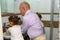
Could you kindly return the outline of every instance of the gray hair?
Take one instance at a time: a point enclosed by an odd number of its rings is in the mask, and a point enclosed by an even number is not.
[[[24,3],[25,5],[24,7],[28,7],[30,10],[30,6],[29,3],[24,1],[24,2],[23,1],[20,5],[21,7]]]

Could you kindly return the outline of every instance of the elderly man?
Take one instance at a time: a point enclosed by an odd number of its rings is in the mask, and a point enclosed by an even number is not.
[[[23,16],[22,31],[23,33],[27,33],[29,37],[33,40],[45,40],[45,37],[43,33],[43,30],[40,19],[39,18],[35,13],[30,10],[30,5],[26,2],[22,2],[19,7],[20,11]]]

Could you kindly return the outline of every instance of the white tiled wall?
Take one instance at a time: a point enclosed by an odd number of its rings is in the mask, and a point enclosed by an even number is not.
[[[53,40],[58,40],[58,28],[53,28]],[[51,39],[50,38],[50,28],[49,27],[45,27],[46,36],[47,40]]]
[[[42,15],[42,20],[45,20],[50,21],[51,19],[51,15]],[[59,15],[54,15],[53,18],[54,21],[59,21]]]

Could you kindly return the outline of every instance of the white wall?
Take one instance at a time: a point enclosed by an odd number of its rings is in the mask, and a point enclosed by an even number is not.
[[[51,11],[51,0],[2,0],[2,9],[4,13],[7,9],[7,12],[14,13],[20,13],[19,8],[20,3],[24,1],[26,1],[30,4],[31,8],[32,11],[36,12],[37,10],[37,12],[46,13],[50,13]],[[56,13],[58,13],[59,9],[58,4],[59,6],[59,0],[55,0],[54,11]]]
[[[50,13],[51,9],[51,0],[31,0],[33,1],[29,0],[26,0],[29,4],[30,2],[31,10],[35,12],[38,11],[36,12],[46,13]]]
[[[31,0],[33,1],[29,0],[16,0],[15,3],[15,13],[19,13],[20,12],[18,8],[21,2],[24,1],[28,2],[30,4],[31,8],[31,10],[35,12],[46,13],[50,13],[51,11],[51,0]],[[59,4],[59,0],[55,0],[54,11],[56,13],[60,12],[59,11],[59,7],[57,7]]]
[[[14,8],[15,10],[14,5],[14,0],[4,0],[6,1],[7,11],[7,12],[12,13],[14,13]]]
[[[4,12],[6,11],[6,7],[5,3],[6,5],[6,0],[1,0],[1,4],[2,8],[1,6],[2,10],[1,8],[2,12]]]
[[[1,4],[2,2],[2,12],[6,12],[13,13],[20,13],[19,8],[20,3],[24,0],[2,0]]]
[[[13,13],[14,11],[14,0],[1,0],[2,6],[2,12],[8,12]]]
[[[20,12],[18,8],[19,8],[20,3],[23,1],[25,1],[29,3],[31,7],[31,10],[35,12],[39,12],[46,13],[44,12],[49,13],[50,13],[51,9],[51,0],[44,0],[46,1],[42,0],[16,0],[15,3],[15,13],[19,13]]]
[[[20,3],[24,1],[25,0],[15,0],[14,3],[15,1],[14,6],[15,9],[14,10],[14,13],[20,13],[19,8]]]
[[[59,0],[55,0],[54,11],[55,13],[59,13]]]

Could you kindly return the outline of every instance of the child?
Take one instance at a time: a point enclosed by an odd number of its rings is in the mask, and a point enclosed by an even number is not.
[[[11,40],[24,40],[22,34],[20,25],[18,25],[19,23],[19,19],[21,19],[17,16],[11,16],[8,18],[9,22],[9,23],[11,27],[7,30],[10,32],[11,36]]]

